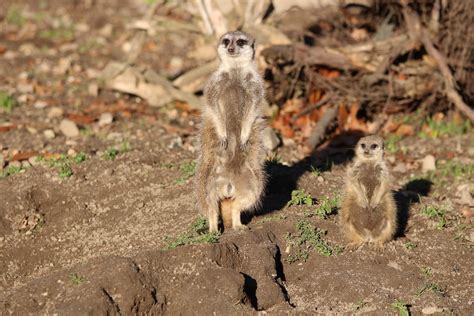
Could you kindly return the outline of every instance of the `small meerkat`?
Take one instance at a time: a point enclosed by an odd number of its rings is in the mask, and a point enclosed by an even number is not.
[[[260,203],[265,183],[265,177],[264,166],[265,154],[262,141],[262,131],[264,127],[264,121],[261,116],[261,102],[264,96],[263,80],[258,73],[255,62],[255,39],[246,33],[238,31],[226,33],[220,38],[218,46],[218,55],[220,59],[220,65],[207,83],[204,92],[205,100],[200,133],[200,152],[196,177],[196,190],[200,211],[208,215],[209,231],[218,232],[218,221],[220,212],[225,227],[231,226],[235,229],[243,228],[240,217],[241,212],[253,209]]]
[[[352,166],[347,169],[346,190],[344,200],[341,209],[341,221],[342,227],[347,236],[351,241],[349,248],[357,248],[366,242],[371,243],[378,249],[382,249],[384,244],[394,237],[397,227],[397,211],[395,202],[389,187],[389,171],[384,159],[384,146],[382,137],[373,135],[361,138],[356,146],[355,153],[355,160]]]

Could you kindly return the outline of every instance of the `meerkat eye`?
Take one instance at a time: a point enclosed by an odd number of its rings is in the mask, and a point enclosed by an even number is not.
[[[378,148],[378,145],[376,144],[372,144],[371,147],[372,150],[374,150]]]
[[[228,46],[230,42],[230,40],[226,38],[224,40],[223,38],[222,44],[223,42],[224,46]]]
[[[237,45],[241,47],[242,47],[247,44],[247,41],[243,39],[239,39],[238,41],[237,39]]]
[[[361,146],[364,150],[366,148],[366,144],[364,143],[362,143]]]

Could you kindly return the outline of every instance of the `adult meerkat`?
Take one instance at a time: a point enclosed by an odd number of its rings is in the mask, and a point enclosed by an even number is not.
[[[225,227],[231,226],[235,229],[243,228],[240,217],[241,212],[255,208],[260,202],[265,182],[264,164],[265,154],[263,147],[261,134],[264,127],[264,121],[261,117],[261,102],[264,96],[263,81],[257,71],[255,61],[255,40],[247,33],[238,31],[226,33],[220,38],[217,51],[220,59],[220,66],[207,83],[204,92],[206,102],[202,115],[202,125],[200,135],[200,154],[196,179],[196,189],[200,210],[208,215],[209,229],[212,233],[218,231],[218,221],[220,212]]]
[[[357,248],[366,242],[371,243],[378,249],[382,249],[385,242],[389,241],[394,237],[397,227],[397,217],[396,204],[389,188],[389,171],[383,157],[384,153],[384,148],[383,139],[378,136],[368,136],[360,139],[356,146],[355,152],[356,154],[354,164],[347,170],[346,188],[345,197],[341,209],[341,215],[342,227],[351,242],[348,247]]]

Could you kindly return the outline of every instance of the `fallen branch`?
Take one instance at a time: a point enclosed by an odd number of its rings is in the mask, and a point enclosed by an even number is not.
[[[424,46],[429,55],[435,60],[441,73],[442,73],[445,84],[445,92],[448,99],[464,114],[474,123],[474,110],[464,103],[462,98],[455,88],[455,81],[451,72],[447,64],[446,59],[440,51],[434,47],[434,46],[429,33],[422,25],[416,13],[406,5],[405,1],[402,1],[403,6],[403,13],[407,27],[412,38],[417,41],[420,41]]]
[[[328,108],[324,113],[320,120],[319,120],[317,125],[312,132],[312,133],[308,140],[308,144],[311,150],[312,150],[320,144],[324,137],[326,130],[331,122],[336,118],[338,111],[338,106],[333,106],[335,107]]]
[[[202,88],[205,81],[210,74],[215,71],[218,66],[219,62],[215,60],[199,67],[193,69],[180,76],[173,81],[173,85],[184,91],[191,92],[196,92]]]

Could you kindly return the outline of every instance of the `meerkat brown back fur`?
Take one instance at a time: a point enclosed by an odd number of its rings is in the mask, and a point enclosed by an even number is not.
[[[200,211],[208,215],[209,229],[212,233],[218,231],[218,220],[220,212],[225,227],[231,226],[235,229],[243,228],[240,217],[241,212],[253,209],[259,205],[265,184],[264,162],[265,156],[261,134],[265,124],[261,116],[261,102],[264,96],[263,81],[257,71],[255,63],[255,40],[247,33],[237,31],[224,34],[219,41],[218,50],[220,61],[219,67],[207,83],[204,92],[206,102],[202,115],[202,124],[200,134],[200,154],[196,178],[196,190]]]
[[[356,146],[355,151],[356,156],[352,166],[348,168],[346,182],[346,190],[344,200],[341,209],[341,222],[343,230],[351,242],[349,246],[355,249],[366,242],[371,243],[377,248],[383,248],[384,243],[390,240],[394,237],[397,227],[397,216],[396,205],[392,194],[389,188],[389,172],[383,157],[384,151],[383,139],[378,136],[368,136],[360,139]]]

